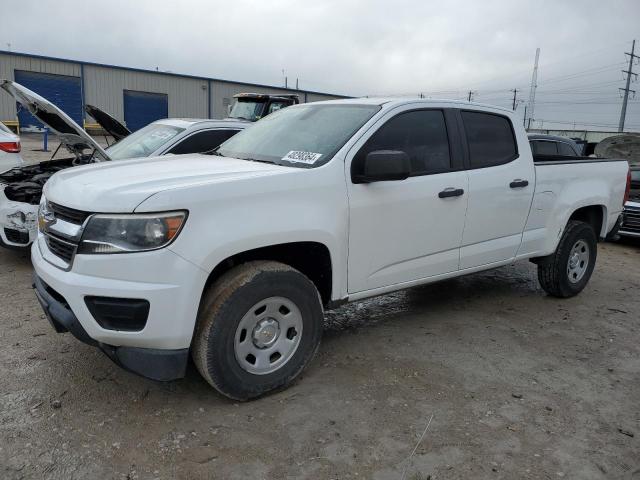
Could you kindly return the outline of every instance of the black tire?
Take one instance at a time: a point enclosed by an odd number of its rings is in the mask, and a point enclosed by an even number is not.
[[[549,295],[561,298],[565,298],[574,296],[581,292],[588,282],[594,269],[597,256],[597,237],[591,225],[580,221],[569,221],[555,252],[547,257],[538,260],[538,279],[541,286]],[[581,278],[572,281],[569,277],[576,274],[568,271],[569,263],[573,248],[580,240],[588,246],[588,260]]]
[[[206,381],[224,395],[235,400],[247,400],[288,387],[313,358],[319,347],[323,329],[323,311],[320,296],[314,284],[303,274],[287,265],[272,261],[253,261],[238,266],[227,272],[203,294],[192,344],[192,357],[199,371]],[[266,299],[276,297],[283,298],[293,303],[298,309],[302,319],[302,331],[296,347],[286,362],[276,370],[270,373],[257,374],[247,371],[238,361],[235,348],[240,323],[256,304]]]

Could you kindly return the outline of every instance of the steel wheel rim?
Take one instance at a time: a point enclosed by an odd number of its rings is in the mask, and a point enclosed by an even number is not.
[[[272,373],[286,365],[295,353],[300,343],[303,326],[302,315],[298,307],[289,299],[282,297],[270,297],[258,302],[247,311],[240,321],[236,330],[234,342],[234,351],[236,359],[242,369],[252,374],[263,375]]]
[[[578,240],[571,249],[567,265],[567,274],[570,283],[578,283],[584,276],[589,266],[590,254],[589,245],[583,240]]]

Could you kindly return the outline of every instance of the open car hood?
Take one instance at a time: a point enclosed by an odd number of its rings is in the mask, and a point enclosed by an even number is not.
[[[131,134],[130,130],[111,115],[97,107],[87,104],[85,107],[85,111],[92,117],[93,117],[102,128],[117,141],[121,140]]]
[[[596,145],[594,153],[599,157],[626,159],[632,164],[636,164],[640,163],[640,134],[634,133],[613,134],[613,135],[604,139]]]
[[[87,149],[94,150],[103,160],[111,160],[104,149],[82,128],[58,107],[36,93],[17,83],[9,80],[0,80],[0,87],[6,91],[35,117],[50,128],[58,137],[60,141],[68,150],[76,155],[82,155],[83,151]]]

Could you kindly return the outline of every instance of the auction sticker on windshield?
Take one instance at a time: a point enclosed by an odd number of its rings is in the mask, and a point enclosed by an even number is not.
[[[302,163],[310,165],[314,164],[323,154],[310,152],[300,151],[290,151],[281,159],[283,160],[293,162]]]

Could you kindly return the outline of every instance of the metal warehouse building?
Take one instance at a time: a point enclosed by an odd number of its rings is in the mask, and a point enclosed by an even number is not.
[[[131,130],[135,130],[157,119],[169,117],[206,118],[224,118],[235,93],[245,92],[269,93],[273,94],[294,93],[298,94],[302,103],[343,97],[335,95],[304,90],[286,89],[272,86],[124,67],[4,51],[0,51],[0,78],[14,80],[53,102],[82,126],[94,121],[84,113],[84,104],[90,104],[105,110],[119,120],[124,121]],[[17,108],[15,101],[4,92],[0,92],[0,120],[7,124],[19,124],[21,129],[40,125],[28,112]]]

